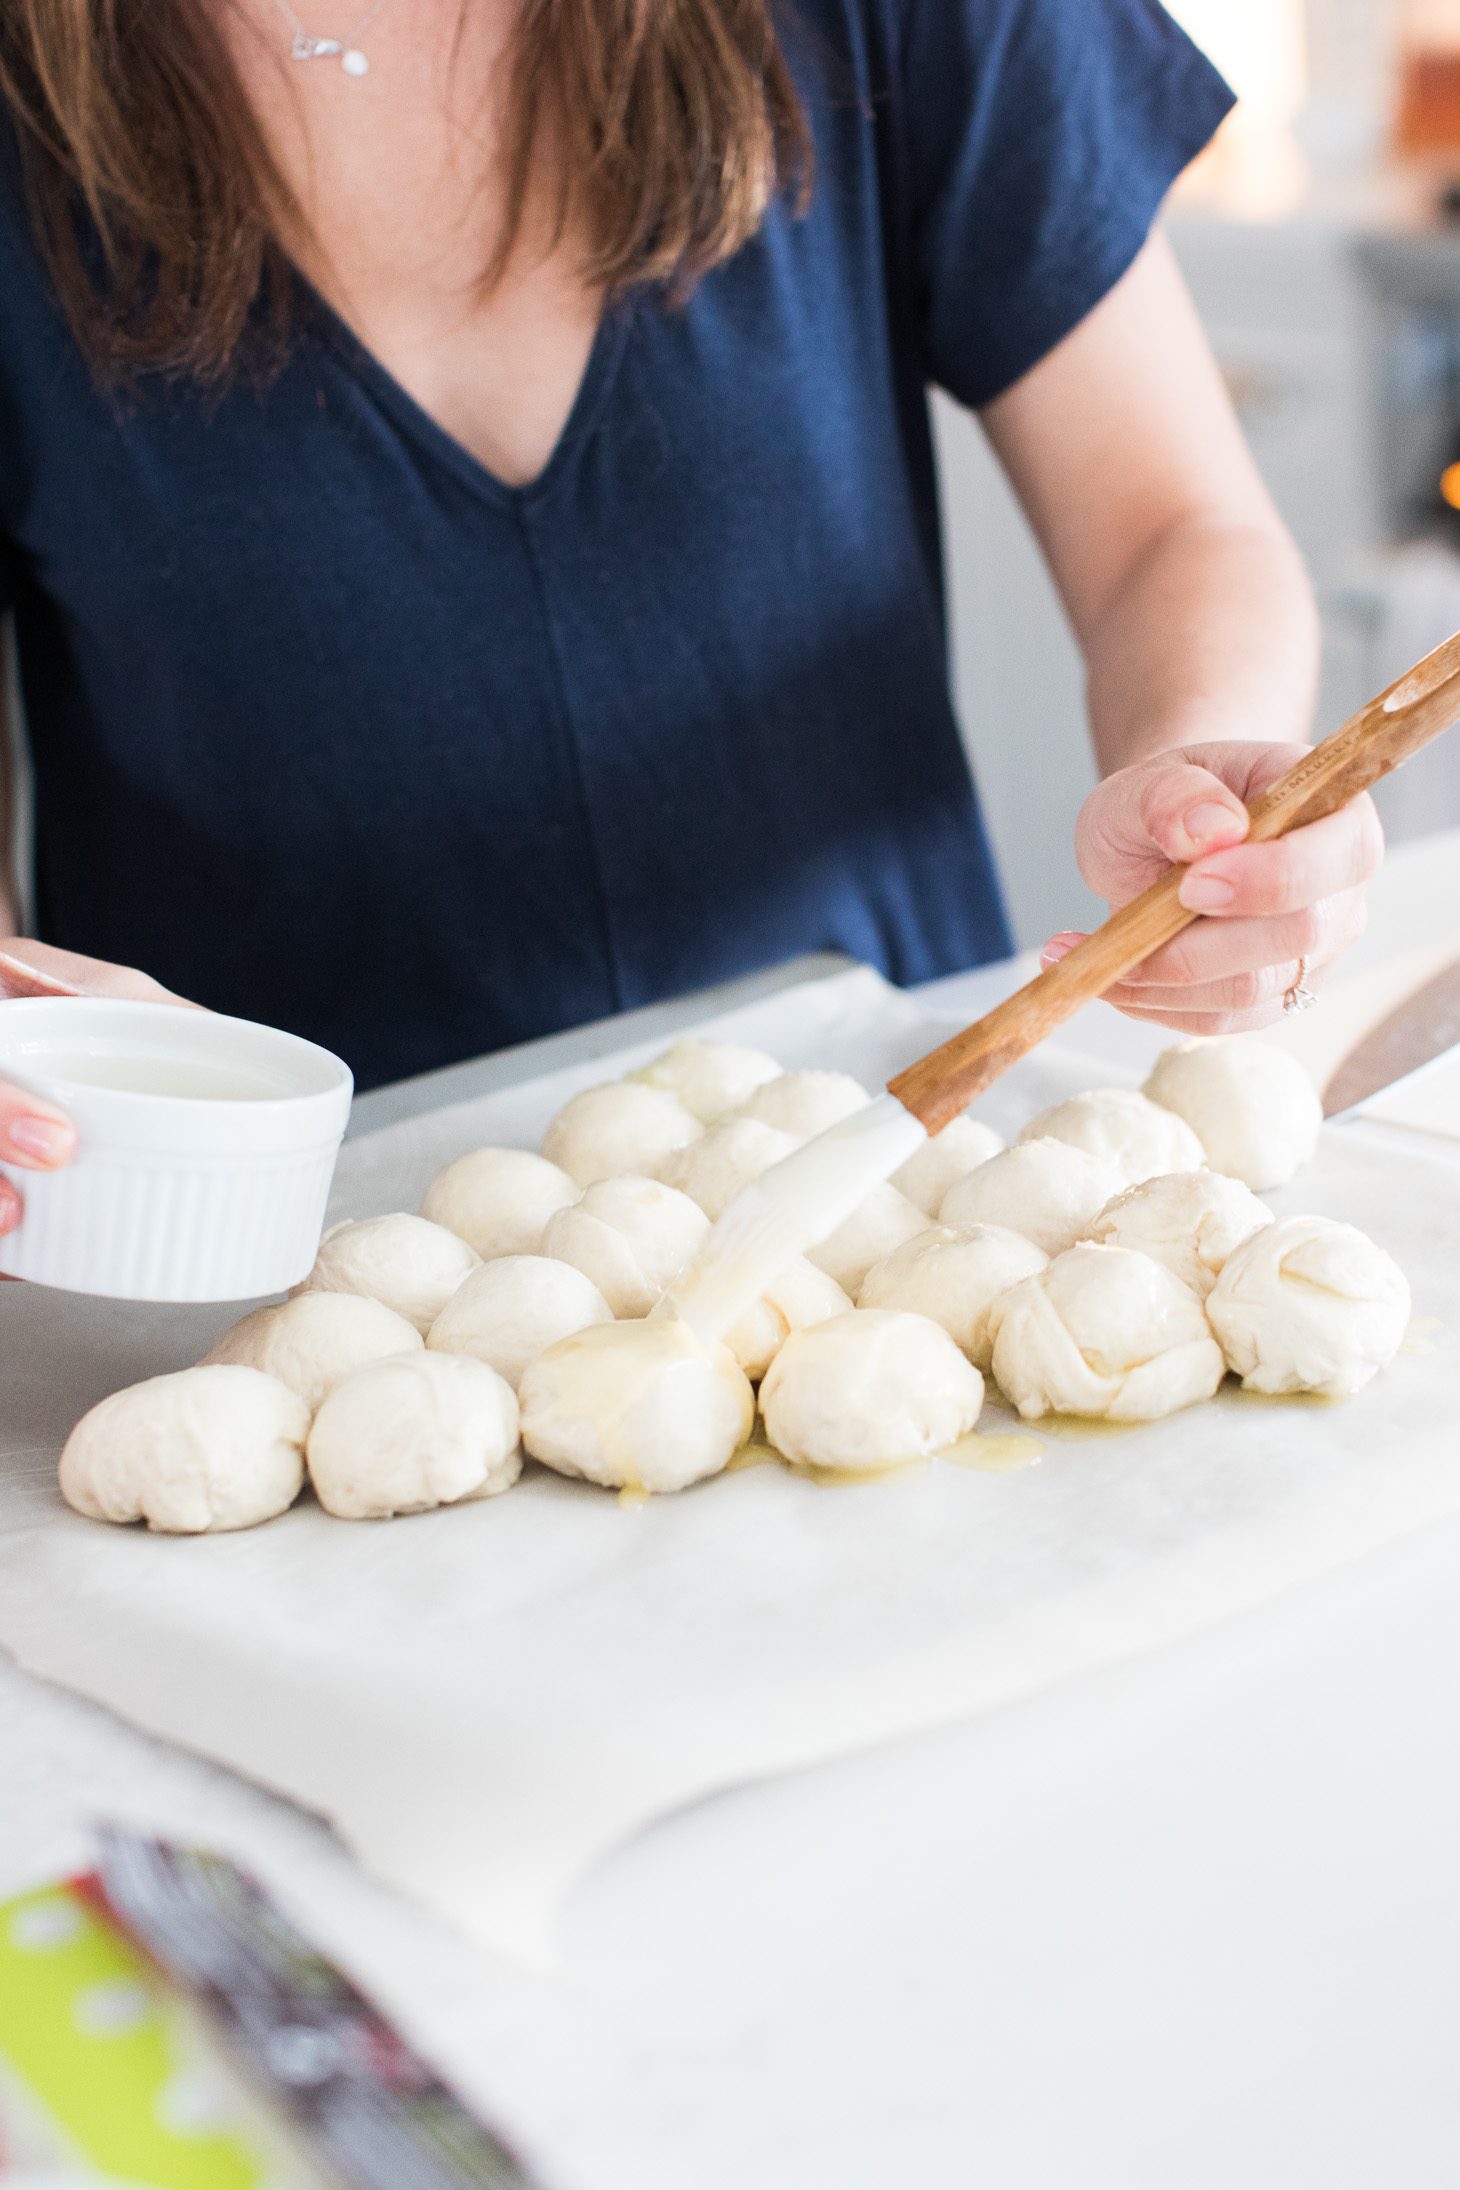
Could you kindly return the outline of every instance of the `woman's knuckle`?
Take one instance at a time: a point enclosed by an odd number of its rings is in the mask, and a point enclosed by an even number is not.
[[[1136,793],[1137,809],[1143,822],[1150,828],[1169,819],[1173,809],[1174,790],[1172,770],[1161,766],[1136,779]]]
[[[1292,913],[1288,940],[1293,955],[1311,958],[1316,957],[1324,948],[1330,932],[1330,921],[1327,905],[1323,900],[1300,907]]]
[[[1314,882],[1306,863],[1295,850],[1285,849],[1276,864],[1273,903],[1274,913],[1303,913],[1311,908]]]
[[[1262,977],[1259,973],[1248,971],[1232,975],[1222,985],[1222,1008],[1229,1014],[1251,1009],[1259,1000],[1262,992]]]
[[[1195,986],[1204,976],[1197,950],[1191,942],[1178,939],[1168,945],[1152,963],[1153,977],[1162,985],[1177,987]]]
[[[1283,963],[1266,967],[1253,976],[1238,1006],[1244,1015],[1261,1017],[1266,1022],[1292,986],[1296,970],[1293,960],[1289,959]]]
[[[1369,880],[1382,867],[1386,851],[1386,841],[1383,823],[1377,807],[1371,798],[1365,796],[1358,808],[1361,869],[1360,880]]]

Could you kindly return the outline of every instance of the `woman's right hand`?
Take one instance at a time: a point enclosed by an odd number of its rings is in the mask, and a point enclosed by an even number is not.
[[[186,1004],[143,973],[60,951],[27,938],[0,938],[0,1009],[5,1000],[32,997],[95,996]],[[73,1126],[60,1109],[0,1078],[0,1162],[24,1169],[48,1171],[62,1167],[75,1152],[76,1140]],[[15,1230],[23,1214],[23,1201],[10,1178],[0,1177],[0,1235]]]

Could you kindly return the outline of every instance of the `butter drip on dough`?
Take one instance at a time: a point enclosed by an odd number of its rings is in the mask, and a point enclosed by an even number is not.
[[[615,1488],[672,1493],[721,1471],[748,1438],[756,1406],[750,1385],[727,1348],[704,1344],[679,1320],[668,1316],[586,1330],[547,1349],[523,1376],[521,1394],[523,1442],[531,1456],[560,1473]]]

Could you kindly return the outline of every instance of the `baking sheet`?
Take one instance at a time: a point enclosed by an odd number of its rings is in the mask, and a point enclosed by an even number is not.
[[[634,1829],[697,1796],[967,1715],[1240,1611],[1459,1508],[1460,1165],[1381,1128],[1331,1129],[1319,1161],[1276,1204],[1337,1215],[1373,1231],[1407,1267],[1429,1334],[1373,1388],[1345,1409],[1228,1397],[1148,1430],[1053,1437],[1037,1470],[1006,1477],[952,1469],[832,1491],[762,1467],[638,1509],[532,1470],[506,1499],[385,1524],[341,1524],[307,1503],[257,1532],[187,1541],[102,1528],[69,1514],[54,1491],[54,1460],[70,1422],[108,1389],[196,1358],[231,1312],[80,1301],[26,1287],[1,1288],[0,1638],[23,1663],[322,1812],[366,1867],[505,1954],[544,1960],[563,1898],[596,1858]],[[412,1206],[438,1164],[484,1140],[532,1142],[567,1093],[644,1058],[637,1050],[386,1129],[345,1148],[334,1213]],[[876,1082],[948,1030],[864,971],[766,999],[714,1023],[795,1063],[833,1063]],[[1008,1076],[984,1109],[1006,1131],[1046,1102],[1111,1074],[1047,1049]]]

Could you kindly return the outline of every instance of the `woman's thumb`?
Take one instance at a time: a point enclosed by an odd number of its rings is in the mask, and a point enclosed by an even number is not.
[[[1173,757],[1130,768],[1108,779],[1086,806],[1080,828],[1080,863],[1086,879],[1097,892],[1113,902],[1121,903],[1168,865],[1188,865],[1203,854],[1243,842],[1250,826],[1244,802],[1220,777],[1202,766]]]

